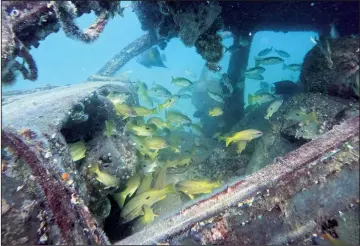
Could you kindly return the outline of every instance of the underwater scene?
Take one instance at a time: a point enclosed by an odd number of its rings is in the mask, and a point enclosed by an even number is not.
[[[2,49],[1,80],[2,84],[1,207],[1,243],[9,245],[32,244],[111,245],[360,245],[359,205],[359,125],[360,71],[359,3],[355,1],[105,1],[2,1]]]

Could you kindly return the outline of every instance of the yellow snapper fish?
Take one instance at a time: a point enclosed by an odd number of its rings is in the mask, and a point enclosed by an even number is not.
[[[158,117],[152,117],[147,120],[148,125],[149,124],[153,124],[156,125],[157,128],[160,129],[168,128],[169,130],[171,127],[171,125],[167,122],[162,121],[162,119]]]
[[[128,122],[125,127],[125,130],[129,131],[133,133],[138,136],[141,136],[150,137],[154,134],[156,130],[156,126],[151,124],[133,124],[132,122]]]
[[[262,104],[276,99],[274,95],[269,93],[260,93],[262,94],[253,95],[249,94],[248,97],[248,103],[249,105],[258,104]]]
[[[108,137],[109,137],[116,134],[116,125],[114,120],[106,120],[105,123],[105,128],[104,135]]]
[[[140,223],[143,224],[147,224],[151,222],[155,219],[155,216],[159,216],[154,213],[153,212],[153,211],[150,206],[146,205],[143,205],[142,209],[143,215],[140,219]]]
[[[114,200],[116,201],[120,208],[121,208],[124,206],[126,198],[129,197],[130,197],[135,193],[139,186],[141,181],[141,178],[139,174],[137,173],[136,173],[127,180],[126,188],[122,192],[116,193],[113,196]]]
[[[157,173],[155,181],[153,187],[155,189],[159,189],[163,188],[166,184],[166,177],[167,167],[166,165],[162,167],[161,167]]]
[[[166,111],[165,116],[166,119],[171,123],[173,123],[177,125],[177,126],[184,125],[190,125],[192,123],[190,118],[187,116],[179,112],[175,111]]]
[[[301,108],[300,110],[294,110],[287,114],[285,117],[286,120],[291,120],[297,122],[302,122],[306,124],[310,122],[318,123],[317,117],[315,111],[311,112],[312,113],[307,113],[305,109]]]
[[[148,89],[147,85],[143,82],[141,82],[138,84],[138,88],[137,92],[140,98],[143,102],[151,107],[153,107],[153,103],[151,99],[148,94]]]
[[[224,103],[224,101],[223,96],[219,94],[214,92],[208,91],[208,95],[213,99],[218,102],[223,103]]]
[[[129,105],[122,103],[118,103],[114,104],[114,107],[117,115],[122,116],[123,119],[127,119],[129,117],[135,117],[137,116],[135,110],[132,109]]]
[[[112,92],[109,93],[107,97],[114,105],[117,104],[121,104],[125,102],[129,98],[129,94],[121,93],[116,93],[112,91]]]
[[[97,163],[95,163],[89,167],[89,170],[90,172],[95,174],[96,176],[96,180],[103,184],[107,187],[115,187],[119,186],[120,183],[118,178],[104,171],[101,171],[99,168],[99,164]]]
[[[174,95],[170,97],[171,98],[166,99],[164,103],[158,105],[159,111],[160,111],[165,108],[166,109],[172,106],[179,100],[180,96],[178,95]]]
[[[173,84],[183,87],[189,87],[193,85],[193,84],[194,83],[189,80],[185,78],[181,77],[171,77],[172,79],[171,84]]]
[[[221,186],[220,182],[219,181],[215,182],[203,181],[186,180],[182,181],[179,181],[176,185],[177,190],[182,192],[189,196],[192,199],[194,199],[194,195],[198,194],[211,193],[214,188],[217,188]]]
[[[156,151],[151,151],[144,145],[143,140],[143,139],[134,135],[130,134],[130,139],[132,140],[135,147],[140,153],[142,155],[147,155],[152,160],[153,160],[158,156],[158,152]]]
[[[149,90],[149,95],[153,97],[168,97],[172,96],[171,92],[164,87],[155,83],[153,83],[153,87]]]
[[[263,132],[260,131],[255,129],[250,129],[246,130],[237,132],[233,135],[228,137],[225,137],[226,144],[226,148],[231,142],[245,141],[249,141],[259,137],[263,135]]]
[[[156,114],[156,108],[150,109],[140,106],[133,106],[132,108],[136,113],[136,115],[141,117],[146,116],[153,114]]]
[[[168,160],[164,161],[164,166],[168,168],[175,168],[177,167],[186,166],[190,164],[192,157],[191,155],[182,155],[181,157],[176,159],[170,160]]]
[[[209,110],[209,116],[210,116],[214,117],[219,116],[223,114],[223,110],[219,107],[215,107]]]
[[[68,147],[73,161],[77,161],[84,158],[85,157],[86,149],[85,144],[83,140],[79,141],[74,143],[68,144]]]
[[[248,141],[241,141],[237,142],[237,153],[239,154],[243,153],[242,152],[246,147]]]
[[[141,182],[135,194],[137,195],[147,191],[150,190],[153,178],[153,174],[151,173],[147,173],[143,178],[141,181]]]
[[[155,189],[151,189],[138,195],[137,195],[130,200],[123,208],[120,215],[123,219],[123,223],[129,222],[130,221],[138,217],[139,216],[143,215],[142,206],[147,205],[150,207],[156,203],[157,202],[164,199],[170,193],[176,193],[176,190],[174,184],[170,184],[159,190]]]
[[[201,126],[198,124],[193,123],[192,125],[191,123],[191,127],[194,132],[200,135],[204,134],[203,133],[203,130]]]
[[[153,136],[150,138],[144,139],[144,144],[148,149],[153,150],[158,150],[163,149],[169,147],[169,143],[165,138],[158,136]]]
[[[266,114],[264,118],[269,120],[274,113],[279,109],[283,102],[283,99],[279,99],[281,100],[276,100],[270,104],[266,111]]]
[[[264,65],[274,65],[279,64],[284,62],[284,60],[282,58],[278,57],[267,57],[263,58],[259,57],[254,57],[255,61],[255,66]]]

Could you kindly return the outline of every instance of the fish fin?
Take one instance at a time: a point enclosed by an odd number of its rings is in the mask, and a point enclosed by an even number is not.
[[[230,137],[225,137],[226,147],[228,147],[228,145],[232,142],[232,138]]]
[[[253,103],[254,97],[253,95],[249,94],[248,97],[248,104],[251,105]]]
[[[159,112],[163,109],[163,105],[161,104],[159,104],[158,107],[158,112]]]
[[[264,119],[270,120],[269,119],[270,117],[268,113],[267,115],[265,115]]]
[[[315,111],[314,111],[310,113],[311,121],[318,123],[317,117]]]
[[[194,195],[190,194],[186,194],[193,200],[195,198]]]

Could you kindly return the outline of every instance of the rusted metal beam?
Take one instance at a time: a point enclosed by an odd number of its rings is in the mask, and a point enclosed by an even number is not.
[[[277,158],[274,164],[268,166],[249,176],[245,180],[240,180],[231,185],[229,185],[208,198],[195,200],[193,203],[187,206],[179,212],[165,219],[154,224],[143,230],[115,243],[117,245],[142,245],[158,243],[187,231],[198,222],[216,216],[218,216],[232,206],[237,206],[241,203],[246,203],[257,194],[262,193],[268,189],[282,182],[290,182],[287,180],[303,173],[305,167],[315,166],[320,162],[324,160],[332,153],[350,139],[359,137],[359,115],[335,127],[330,131],[323,135],[281,158]]]

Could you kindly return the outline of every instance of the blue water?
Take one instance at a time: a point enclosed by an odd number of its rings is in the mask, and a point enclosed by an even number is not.
[[[110,20],[100,38],[93,43],[87,44],[66,37],[63,31],[49,35],[40,45],[37,49],[33,48],[31,52],[38,66],[39,74],[37,81],[33,82],[25,80],[20,75],[13,86],[3,86],[3,90],[31,89],[43,86],[47,84],[58,85],[74,84],[84,82],[90,76],[94,74],[121,49],[143,34],[140,23],[130,7],[124,10],[124,18],[117,16]],[[153,82],[163,85],[173,93],[178,93],[179,87],[170,84],[171,76],[182,76],[194,80],[198,79],[205,62],[194,48],[185,47],[179,39],[175,38],[169,42],[164,52],[167,59],[165,63],[168,68],[146,68],[137,63],[135,58],[126,64],[118,73],[122,74],[127,73],[131,79],[145,81],[150,88]],[[302,63],[304,55],[314,45],[310,40],[310,36],[314,37],[318,34],[311,32],[290,32],[286,33],[266,31],[255,33],[250,52],[248,68],[255,66],[253,57],[261,50],[272,46],[277,49],[281,49],[289,53],[291,57],[285,60],[287,64],[294,63]],[[297,80],[300,73],[282,70],[282,65],[266,66],[267,71],[263,74],[265,82],[272,83],[284,79]],[[189,117],[196,111],[189,99],[179,101],[174,108],[185,112]],[[245,103],[249,93],[253,93],[260,88],[259,81],[247,79],[245,87]],[[95,15],[89,14],[81,17],[76,21],[84,29],[95,19]],[[230,56],[229,51],[223,57],[219,64],[223,68],[221,72],[226,72]],[[232,46],[232,38],[222,41],[225,46]],[[196,75],[196,79],[186,75],[185,70],[189,70]],[[268,54],[276,56],[275,52]],[[125,2],[123,6],[129,3]]]

